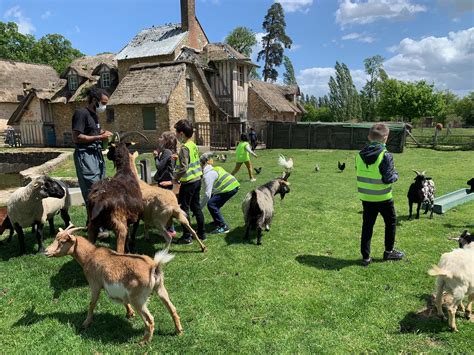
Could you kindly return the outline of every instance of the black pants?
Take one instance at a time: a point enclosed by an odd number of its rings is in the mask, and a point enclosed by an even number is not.
[[[370,246],[373,233],[373,228],[379,212],[382,216],[385,224],[385,251],[392,251],[395,242],[396,226],[396,215],[393,200],[381,202],[370,202],[362,201],[363,209],[363,220],[361,242],[361,254],[364,259],[368,259],[370,256]]]
[[[197,225],[197,233],[199,237],[205,236],[204,220],[204,216],[201,209],[200,204],[200,198],[201,180],[190,183],[180,185],[179,196],[178,201],[181,207],[187,215],[188,220],[191,224],[191,221],[189,215],[189,210],[191,210],[194,215],[196,219]],[[183,225],[183,236],[186,238],[192,238],[191,234],[190,234]]]

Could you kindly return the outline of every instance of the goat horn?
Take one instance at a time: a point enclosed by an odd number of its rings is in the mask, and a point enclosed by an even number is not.
[[[120,142],[121,138],[120,139],[120,134],[118,132],[114,132],[111,138],[111,139],[110,143],[119,142]]]
[[[149,141],[149,140],[145,135],[138,131],[129,131],[131,132],[127,132],[122,135],[121,140],[123,140],[129,136],[134,135],[132,134],[137,134],[144,138],[148,143]]]
[[[427,171],[422,171],[420,175],[425,175],[425,172]]]
[[[79,230],[84,230],[87,228],[83,227],[77,227],[73,228],[69,230],[67,230],[67,232],[70,236],[71,235],[75,232]]]
[[[291,172],[286,172],[283,177],[283,180],[286,181],[287,181],[289,177],[291,174]]]
[[[419,175],[421,174],[417,171],[415,170],[411,170],[414,172],[418,175]]]

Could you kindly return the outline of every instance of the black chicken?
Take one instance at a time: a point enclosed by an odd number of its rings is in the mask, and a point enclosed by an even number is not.
[[[259,168],[254,168],[254,170],[257,175],[261,173],[262,167],[257,167]]]
[[[344,171],[345,167],[345,162],[341,164],[338,160],[338,168],[341,172]]]

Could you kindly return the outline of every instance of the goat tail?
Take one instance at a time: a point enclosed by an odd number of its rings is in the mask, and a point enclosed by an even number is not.
[[[174,256],[173,254],[169,254],[167,248],[156,253],[154,257],[154,261],[157,266],[166,264],[174,258]]]
[[[428,272],[429,275],[432,276],[441,276],[452,277],[452,273],[449,271],[445,270],[441,268],[437,265],[433,265],[433,266]]]

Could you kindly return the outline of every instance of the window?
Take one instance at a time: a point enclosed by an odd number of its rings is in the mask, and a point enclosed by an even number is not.
[[[156,125],[155,108],[153,107],[144,107],[143,109],[142,107],[143,123],[143,129],[146,130],[156,130]]]
[[[70,74],[68,77],[68,82],[69,90],[74,91],[78,88],[78,78],[76,74]]]
[[[111,83],[110,74],[110,72],[109,71],[105,71],[101,73],[101,87],[104,88],[109,88]]]
[[[244,68],[243,66],[239,66],[237,67],[238,71],[238,85],[241,87],[245,86],[244,85]]]
[[[187,119],[193,123],[194,123],[194,118],[195,120],[194,113],[194,108],[187,108]]]
[[[106,119],[107,123],[111,123],[114,122],[114,109],[112,108],[108,108],[107,106],[106,113]]]
[[[194,101],[193,96],[193,83],[191,79],[186,79],[186,87],[187,97],[188,101]]]

